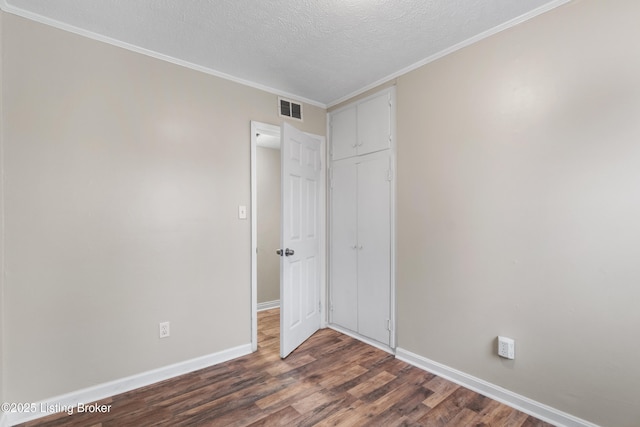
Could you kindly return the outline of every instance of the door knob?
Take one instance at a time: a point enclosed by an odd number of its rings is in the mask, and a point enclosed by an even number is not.
[[[279,255],[282,256],[283,255],[283,251],[282,249],[278,249],[276,252],[278,256]]]
[[[294,250],[287,248],[286,247],[284,254],[286,255],[284,256],[290,256],[295,254]]]

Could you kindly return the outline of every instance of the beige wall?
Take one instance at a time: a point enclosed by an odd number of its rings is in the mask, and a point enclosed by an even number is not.
[[[640,106],[639,3],[632,1],[576,1],[398,78],[398,340],[401,347],[575,415],[606,426],[636,426],[640,419],[635,399],[640,385],[638,326],[640,322],[639,254]],[[30,402],[239,345],[250,341],[250,222],[237,220],[237,204],[249,204],[249,120],[277,123],[275,96],[4,14],[0,34],[3,43],[2,118],[5,273],[1,348],[4,400]],[[517,360],[507,363],[494,354],[494,338],[500,333],[517,339]],[[304,131],[325,134],[324,110],[305,105]],[[158,341],[157,322],[171,320],[172,337]]]
[[[237,219],[237,206],[250,203],[250,120],[277,124],[277,96],[6,14],[1,32],[4,43],[3,106],[5,253],[4,316],[4,399],[16,402],[35,401],[219,351],[250,342],[250,220]],[[325,110],[305,104],[305,122],[298,127],[316,134],[325,134]],[[171,321],[171,338],[158,340],[159,321]]]
[[[640,426],[640,409],[636,403],[640,386],[640,309],[640,47],[640,3],[633,0],[604,1],[578,0],[398,78],[398,267],[398,346],[602,426]],[[495,356],[495,337],[501,333],[516,339],[516,361],[508,362]]]
[[[257,175],[257,244],[258,248],[257,267],[257,302],[261,303],[275,301],[280,299],[280,257],[276,256],[276,251],[280,246],[280,236],[281,218],[280,211],[281,189],[281,170],[280,150],[262,147],[257,147],[256,151]]]

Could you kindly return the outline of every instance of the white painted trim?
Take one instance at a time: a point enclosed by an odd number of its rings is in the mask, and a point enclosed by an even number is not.
[[[391,242],[390,253],[391,260],[390,273],[390,316],[391,322],[390,341],[389,345],[394,350],[397,345],[397,319],[396,300],[397,294],[396,281],[397,251],[397,236],[397,206],[398,182],[397,178],[398,174],[397,161],[397,110],[396,85],[386,89],[390,95],[390,102],[392,103],[391,114],[391,168],[392,170],[391,189],[391,206],[390,219],[391,223],[390,238]]]
[[[44,400],[36,403],[36,408],[45,407],[52,405],[69,406],[75,407],[80,403],[89,403],[101,400],[119,394],[191,372],[231,360],[251,353],[251,347],[249,343],[240,346],[228,349],[215,353],[181,362],[124,378],[90,387]],[[46,416],[52,414],[47,412],[23,413],[4,413],[1,426],[11,426]]]
[[[280,306],[280,300],[275,300],[273,301],[263,302],[257,304],[257,311],[262,311],[277,308],[281,307]]]
[[[372,346],[391,354],[395,354],[393,349],[381,343],[359,334],[355,332],[335,324],[328,324],[327,327],[343,334],[351,337]]]
[[[122,48],[131,51],[181,66],[256,89],[304,103],[326,109],[326,104],[254,82],[240,78],[206,67],[183,60],[122,41],[87,30],[47,17],[21,9],[11,5],[7,4],[5,0],[1,0],[0,7],[3,11],[34,21],[101,42]]]
[[[46,17],[23,10],[7,4],[5,0],[0,0],[0,7],[3,11],[99,41],[162,60],[257,89],[326,109],[330,108],[396,78],[461,49],[540,15],[574,0],[555,0],[540,7],[443,50],[374,82],[345,96],[326,104],[269,87],[179,59],[95,33]]]
[[[310,136],[320,141],[321,146],[320,149],[321,156],[320,165],[321,170],[320,187],[319,227],[320,261],[320,305],[321,309],[320,316],[320,328],[326,328],[326,320],[328,311],[327,296],[328,289],[327,272],[327,257],[328,251],[327,238],[327,200],[328,196],[327,179],[328,164],[327,157],[327,141],[326,137],[306,133]]]
[[[407,67],[393,73],[349,94],[331,102],[327,103],[327,109],[346,101],[365,92],[399,77],[425,65],[466,47],[531,19],[574,0],[555,0],[529,12],[483,32],[448,48],[434,54]]]
[[[396,348],[396,358],[424,370],[439,376],[492,399],[500,402],[539,419],[560,427],[599,427],[597,425],[523,396],[501,387],[421,356],[401,348]]]
[[[4,142],[4,132],[0,130],[0,372],[7,372],[6,363],[5,338],[6,323],[5,316],[5,282],[4,280],[6,268],[5,255],[5,237],[6,233],[5,226],[5,166],[4,161],[5,157]],[[0,128],[3,126],[4,114],[4,102],[2,102],[4,84],[3,79],[4,62],[3,48],[1,40],[4,35],[0,34]],[[0,401],[6,396],[5,380],[0,373]],[[4,427],[8,425],[5,413],[0,410],[0,427]],[[0,5],[4,5],[6,1],[0,0]],[[0,28],[4,28],[3,23],[0,23]],[[4,18],[0,15],[0,19]]]
[[[252,351],[257,351],[258,342],[257,337],[257,245],[257,177],[255,172],[257,157],[257,135],[258,131],[256,123],[252,121],[250,127],[250,193],[251,201],[250,210],[251,232],[251,248],[250,252],[251,266],[250,278],[251,282],[251,301],[250,299],[251,310],[250,314],[251,318],[251,343]]]

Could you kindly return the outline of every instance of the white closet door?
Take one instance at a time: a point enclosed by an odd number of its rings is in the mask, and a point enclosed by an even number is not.
[[[359,333],[387,345],[390,345],[390,333],[388,326],[390,317],[391,249],[390,233],[391,229],[391,218],[390,214],[391,204],[391,184],[389,180],[390,158],[388,154],[372,156],[358,164],[358,216],[358,329]]]
[[[352,106],[343,110],[341,110],[331,114],[330,124],[331,132],[331,159],[336,160],[351,157],[357,155],[357,140],[356,107]]]
[[[357,316],[357,304],[358,300],[357,289],[357,211],[357,176],[355,162],[351,159],[333,163],[332,169],[331,230],[331,241],[330,254],[331,270],[332,322],[338,325],[354,331],[358,331]]]
[[[357,120],[358,152],[359,155],[370,153],[390,148],[391,144],[391,96],[390,92],[386,91],[381,94],[364,101],[358,105]]]

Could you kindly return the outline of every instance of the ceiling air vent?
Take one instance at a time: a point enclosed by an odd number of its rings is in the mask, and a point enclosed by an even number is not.
[[[278,97],[279,105],[279,115],[282,117],[286,117],[302,121],[302,104],[292,101],[288,99]]]

